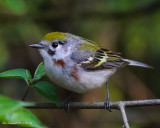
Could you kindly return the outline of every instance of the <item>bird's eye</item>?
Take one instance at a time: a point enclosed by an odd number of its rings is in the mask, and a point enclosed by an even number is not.
[[[59,45],[58,44],[57,42],[53,42],[52,45],[53,48],[55,48]]]

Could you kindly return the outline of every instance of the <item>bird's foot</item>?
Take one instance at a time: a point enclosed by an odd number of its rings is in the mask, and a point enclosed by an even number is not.
[[[110,99],[108,97],[104,103],[104,105],[105,109],[106,109],[111,112],[112,112],[111,108],[110,107]]]
[[[71,97],[72,99],[73,93],[71,93],[66,99],[64,102],[64,107],[66,111],[69,111],[70,109]]]
[[[71,110],[70,109],[70,103],[71,101],[68,97],[64,102],[64,109],[67,111]]]

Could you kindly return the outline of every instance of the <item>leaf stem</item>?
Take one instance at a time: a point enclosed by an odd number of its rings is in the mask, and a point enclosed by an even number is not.
[[[26,87],[25,93],[22,99],[22,101],[24,101],[29,91],[30,87],[30,85]]]

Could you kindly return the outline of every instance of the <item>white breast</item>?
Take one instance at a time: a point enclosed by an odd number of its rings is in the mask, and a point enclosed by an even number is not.
[[[74,64],[69,66],[66,63],[65,68],[56,65],[52,62],[54,61],[50,62],[48,61],[50,60],[46,61],[45,62],[45,69],[49,78],[55,83],[60,86],[71,91],[79,93],[83,93],[95,88],[101,87],[115,71],[116,70],[105,69],[107,70],[93,71],[87,71],[83,70],[79,67],[78,66],[78,70],[77,74],[79,78],[79,81],[77,81],[72,75],[71,77],[71,72],[73,69]]]
[[[86,92],[85,91],[86,89],[86,91],[96,88],[98,88],[105,84],[110,76],[113,74],[114,74],[115,70],[107,69],[104,70],[96,71],[85,72],[87,71],[82,71],[80,76],[82,85],[82,91]]]

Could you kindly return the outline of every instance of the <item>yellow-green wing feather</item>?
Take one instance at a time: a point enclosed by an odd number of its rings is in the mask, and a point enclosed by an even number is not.
[[[113,52],[109,50],[105,49],[100,49],[96,50],[94,57],[90,58],[90,60],[83,62],[81,64],[82,67],[87,70],[94,70],[107,69],[111,69],[116,67],[120,67],[125,64],[129,64],[125,61],[123,61],[120,55]]]
[[[125,64],[129,64],[125,61],[123,61],[123,60],[119,54],[120,53],[116,53],[109,50],[100,48],[98,44],[97,43],[90,40],[84,39],[86,38],[82,38],[81,37],[82,41],[79,47],[77,52],[73,53],[71,57],[73,60],[74,61],[78,63],[86,70],[96,70],[107,69],[111,69],[116,67],[120,67],[124,65]],[[83,54],[84,52],[85,54],[85,55]],[[86,55],[87,53],[87,57]]]
[[[99,49],[100,48],[98,44],[97,43],[87,39],[81,37],[82,41],[78,50],[85,50],[89,49],[95,51]]]

